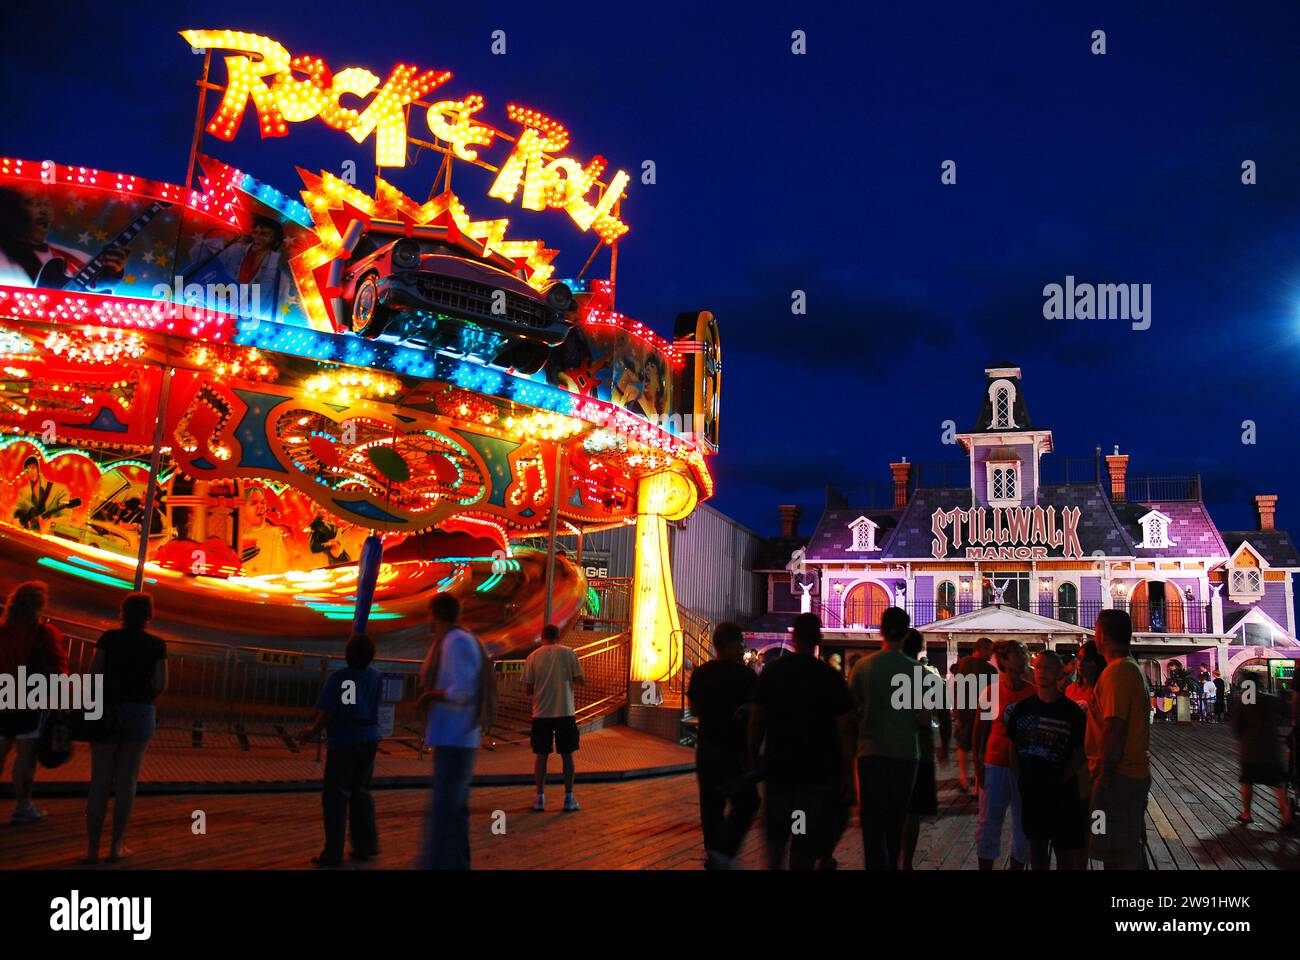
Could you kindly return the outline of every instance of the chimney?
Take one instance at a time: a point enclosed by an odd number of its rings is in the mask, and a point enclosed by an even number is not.
[[[893,475],[894,489],[894,496],[893,509],[900,510],[906,506],[908,498],[908,490],[912,466],[904,457],[900,463],[891,463],[890,467]]]
[[[1106,463],[1109,471],[1111,487],[1111,496],[1114,501],[1121,502],[1126,501],[1126,471],[1129,455],[1120,455],[1118,446],[1116,444],[1113,454],[1106,456]]]
[[[1258,530],[1265,531],[1274,529],[1274,517],[1278,495],[1258,495],[1254,497],[1258,518]]]
[[[798,526],[801,513],[801,507],[797,505],[780,505],[778,509],[781,517],[781,537],[786,538],[796,538],[798,534]]]

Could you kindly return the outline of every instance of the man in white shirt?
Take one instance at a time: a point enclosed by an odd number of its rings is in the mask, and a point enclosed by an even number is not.
[[[579,734],[576,722],[573,684],[582,684],[585,680],[579,660],[572,649],[559,643],[560,635],[558,627],[550,623],[543,629],[541,646],[530,654],[526,660],[522,680],[532,699],[531,743],[535,758],[536,799],[532,809],[538,812],[545,810],[544,786],[549,755],[554,747],[561,757],[565,789],[564,812],[573,812],[580,809],[573,792],[575,772],[573,754],[579,747]]]
[[[430,805],[427,819],[422,865],[425,869],[470,869],[469,814],[469,792],[476,752],[480,744],[480,711],[483,687],[482,671],[492,668],[477,638],[458,624],[460,602],[450,594],[437,594],[430,603],[432,642],[421,671],[421,706],[429,705],[425,743],[434,750]]]

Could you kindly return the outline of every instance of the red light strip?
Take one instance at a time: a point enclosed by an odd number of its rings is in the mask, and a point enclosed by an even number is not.
[[[34,290],[29,288],[0,285],[0,315],[21,319],[77,325],[86,324],[110,327],[120,327],[173,333],[209,341],[226,341],[236,329],[237,320],[234,316],[195,305],[174,303],[169,301],[127,298],[117,296],[55,290]]]

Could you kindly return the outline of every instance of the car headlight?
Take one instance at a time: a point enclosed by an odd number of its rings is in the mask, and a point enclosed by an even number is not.
[[[551,308],[560,312],[567,312],[572,306],[574,302],[573,294],[569,286],[561,282],[551,284],[546,293],[546,301]]]
[[[391,258],[394,265],[401,269],[415,269],[419,264],[421,249],[417,242],[409,238],[403,238],[395,243],[392,250]]]

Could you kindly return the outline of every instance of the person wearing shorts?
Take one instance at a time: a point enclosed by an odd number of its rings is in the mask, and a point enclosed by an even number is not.
[[[585,682],[580,662],[572,649],[559,643],[560,633],[556,625],[547,625],[542,632],[542,645],[528,656],[524,666],[523,685],[532,698],[531,744],[535,759],[535,778],[536,796],[532,811],[541,812],[545,809],[544,789],[549,755],[552,751],[560,753],[565,787],[564,812],[574,812],[581,809],[573,793],[575,775],[574,754],[579,749],[579,734],[576,722],[573,686]]]

